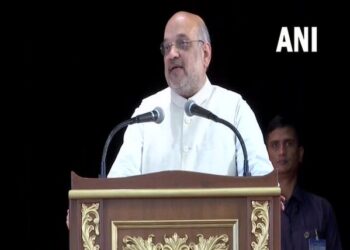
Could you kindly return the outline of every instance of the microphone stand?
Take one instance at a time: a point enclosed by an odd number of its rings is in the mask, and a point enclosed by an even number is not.
[[[232,124],[227,121],[216,116],[215,119],[215,121],[220,123],[230,128],[235,134],[239,140],[241,145],[244,157],[244,163],[243,165],[244,169],[243,176],[251,176],[251,174],[249,170],[248,159],[246,147],[243,139],[241,135],[237,129]]]
[[[248,159],[246,147],[243,139],[240,133],[239,132],[232,124],[225,120],[220,118],[208,110],[207,110],[196,104],[193,100],[189,100],[185,105],[185,113],[189,116],[197,115],[220,123],[230,128],[235,134],[238,138],[240,142],[242,149],[244,157],[243,174],[243,176],[251,176],[251,174],[249,170]]]
[[[110,143],[115,134],[121,129],[129,125],[132,121],[132,119],[129,119],[115,126],[111,132],[110,133],[105,143],[103,150],[101,162],[101,171],[99,177],[100,178],[106,178],[106,159],[107,153],[109,146]]]
[[[160,123],[163,121],[164,117],[163,111],[160,107],[156,107],[153,111],[136,116],[121,123],[114,127],[112,131],[110,133],[105,143],[103,150],[101,162],[101,171],[99,177],[100,178],[106,178],[106,158],[109,145],[112,139],[117,132],[121,129],[129,125],[136,123],[152,122]]]

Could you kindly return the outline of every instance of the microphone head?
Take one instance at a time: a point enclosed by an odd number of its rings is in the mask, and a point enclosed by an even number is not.
[[[157,107],[153,110],[155,117],[155,118],[154,122],[158,123],[158,124],[162,122],[164,119],[164,113],[162,109],[163,108]]]
[[[188,100],[185,104],[184,108],[185,110],[185,114],[186,112],[187,116],[192,116],[194,115],[191,110],[193,105],[195,105],[195,102],[192,100]]]

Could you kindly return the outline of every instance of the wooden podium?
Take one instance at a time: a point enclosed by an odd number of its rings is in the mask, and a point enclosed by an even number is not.
[[[130,177],[101,179],[95,178],[82,178],[72,172],[72,188],[69,192],[70,224],[70,250],[76,250],[180,250],[246,250],[251,249],[280,250],[280,192],[276,170],[265,176],[241,177],[231,177],[181,171],[166,171],[156,173]]]

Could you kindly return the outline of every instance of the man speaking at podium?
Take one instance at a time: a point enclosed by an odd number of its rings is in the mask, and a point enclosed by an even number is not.
[[[145,98],[135,112],[134,116],[150,111],[156,107],[160,107],[164,113],[164,119],[160,124],[150,123],[140,123],[128,127],[125,133],[123,144],[110,170],[108,177],[122,177],[169,170],[180,170],[222,175],[239,176],[244,175],[244,153],[240,142],[232,131],[217,123],[197,116],[191,117],[186,114],[184,108],[186,101],[191,100],[221,118],[232,124],[241,134],[247,150],[246,154],[249,165],[249,171],[251,175],[264,175],[271,172],[273,168],[269,160],[262,133],[252,109],[239,94],[215,85],[211,84],[206,74],[211,58],[211,45],[208,30],[203,20],[197,15],[186,12],[177,12],[170,18],[165,27],[164,38],[160,48],[164,61],[164,71],[168,87],[152,96]]]

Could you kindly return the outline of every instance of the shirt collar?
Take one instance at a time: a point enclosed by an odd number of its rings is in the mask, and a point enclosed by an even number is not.
[[[301,188],[296,185],[294,188],[293,192],[291,196],[288,200],[286,204],[285,203],[286,207],[287,208],[291,206],[291,204],[295,204],[297,205],[303,202],[304,200],[304,193]]]
[[[302,202],[304,200],[303,193],[303,192],[298,185],[296,185],[293,191],[292,197],[294,197],[297,201]]]
[[[193,100],[196,104],[201,105],[209,98],[212,92],[213,87],[208,78],[206,78],[206,81],[202,88],[193,96],[188,99],[185,98],[179,95],[174,91],[171,88],[171,99],[172,103],[173,103],[181,109],[183,109],[185,104],[188,100]]]

